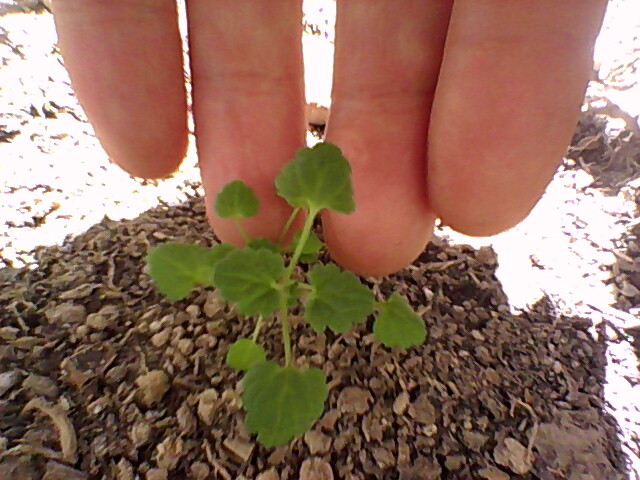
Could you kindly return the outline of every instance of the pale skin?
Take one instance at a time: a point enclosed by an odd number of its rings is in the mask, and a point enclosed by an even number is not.
[[[322,222],[331,255],[344,267],[365,275],[381,275],[397,271],[412,261],[431,238],[436,217],[459,232],[477,237],[496,234],[517,225],[535,205],[557,168],[573,131],[592,66],[592,49],[604,15],[607,0],[338,0],[333,95],[326,140],[338,144],[352,164],[357,211],[351,215],[327,213]],[[240,178],[255,189],[261,201],[260,216],[246,225],[251,235],[276,239],[291,210],[276,195],[272,180],[305,141],[301,29],[301,0],[187,0],[188,9],[197,145],[209,219],[219,238],[237,243],[241,241],[233,223],[216,217],[211,207],[216,193],[228,182]],[[139,177],[163,178],[177,169],[185,154],[187,142],[186,104],[181,47],[174,0],[55,0],[54,11],[61,49],[77,94],[108,155],[125,170]]]

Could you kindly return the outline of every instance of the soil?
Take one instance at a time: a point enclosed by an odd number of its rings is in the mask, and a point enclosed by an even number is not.
[[[299,318],[292,321],[295,352],[301,362],[323,368],[331,385],[325,414],[305,436],[275,450],[261,447],[243,426],[240,376],[223,364],[230,343],[254,330],[251,320],[238,316],[211,290],[197,290],[185,301],[170,303],[155,291],[144,269],[144,257],[151,246],[174,240],[210,245],[217,240],[207,224],[193,152],[173,179],[158,184],[132,179],[108,162],[78,107],[54,47],[48,13],[0,15],[0,85],[11,85],[0,92],[0,218],[6,227],[0,234],[0,409],[0,477],[30,480],[179,480],[392,479],[397,480],[640,479],[640,428],[638,359],[640,355],[640,221],[640,140],[627,125],[613,131],[603,113],[586,107],[555,185],[570,184],[572,225],[557,234],[580,247],[581,273],[596,292],[612,291],[612,301],[578,300],[556,287],[555,277],[571,285],[577,280],[548,259],[570,254],[528,246],[524,250],[530,268],[548,284],[543,296],[516,309],[504,271],[513,260],[496,239],[495,248],[463,241],[445,228],[409,268],[382,280],[364,279],[381,298],[400,290],[424,318],[430,335],[424,345],[404,351],[387,350],[371,337],[371,324],[358,326],[346,335],[316,335]],[[618,202],[605,218],[614,225],[604,238],[600,226],[582,220],[582,207],[596,198]],[[264,341],[274,358],[282,355],[278,328],[271,324]],[[508,242],[514,251],[526,244],[527,235],[516,231]],[[535,291],[524,270],[519,269],[519,288]],[[28,35],[37,29],[49,34],[38,40]]]

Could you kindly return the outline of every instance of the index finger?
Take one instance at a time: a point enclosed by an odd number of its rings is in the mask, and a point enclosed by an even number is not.
[[[61,50],[77,96],[104,148],[111,158],[123,168],[136,176],[155,178],[167,176],[177,168],[186,153],[187,143],[187,118],[185,86],[182,57],[182,45],[178,26],[175,0],[109,0],[65,0],[53,2],[53,11]]]

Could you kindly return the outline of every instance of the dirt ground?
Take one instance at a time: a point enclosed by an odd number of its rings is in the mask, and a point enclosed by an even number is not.
[[[6,8],[0,18],[0,296],[0,479],[228,480],[331,479],[640,480],[640,224],[640,133],[624,96],[638,90],[639,36],[608,63],[604,60],[589,89],[583,113],[563,164],[539,205],[521,226],[491,239],[469,239],[441,226],[437,238],[410,267],[384,280],[365,279],[381,297],[399,289],[425,319],[430,336],[424,345],[405,351],[390,351],[374,341],[366,324],[345,335],[316,335],[301,322],[293,323],[298,355],[325,371],[331,386],[325,414],[308,434],[284,447],[265,450],[243,428],[238,375],[223,364],[228,344],[252,331],[252,323],[231,311],[211,290],[199,290],[182,302],[171,303],[157,294],[144,270],[143,259],[150,247],[173,239],[208,244],[216,241],[204,218],[204,207],[193,150],[173,179],[157,183],[131,178],[108,161],[75,99],[57,51],[51,15]],[[308,2],[305,52],[316,52],[321,65],[331,50],[331,2]],[[319,81],[309,98],[327,106],[326,84]],[[625,1],[613,2],[608,19],[624,17]],[[271,353],[281,355],[276,327],[268,335]],[[313,66],[316,80],[331,70]]]

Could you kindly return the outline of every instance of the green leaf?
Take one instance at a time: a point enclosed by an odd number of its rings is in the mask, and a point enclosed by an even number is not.
[[[395,347],[406,348],[421,344],[426,340],[426,329],[423,321],[418,314],[414,311],[406,300],[398,294],[394,293],[389,300],[380,305],[380,312],[374,323],[373,330],[374,336],[385,345],[389,347]]]
[[[242,338],[233,343],[228,350],[226,358],[226,364],[232,368],[242,371],[247,371],[257,364],[266,360],[266,352],[262,346],[247,338]]]
[[[173,301],[181,300],[187,296],[196,285],[211,285],[216,264],[232,251],[234,247],[228,243],[217,244],[210,248],[194,244],[168,243],[153,248],[146,257],[146,261],[149,266],[149,273],[159,291]]]
[[[266,249],[272,252],[276,253],[280,253],[280,249],[276,244],[269,240],[265,238],[256,238],[251,240],[247,243],[247,247],[257,250],[262,249]]]
[[[271,361],[258,363],[248,371],[243,380],[243,404],[246,414],[245,424],[249,431],[258,435],[258,440],[266,447],[272,447],[288,443],[291,439],[305,433],[322,414],[328,393],[325,376],[322,371],[316,368],[301,370],[290,367],[283,367]]]
[[[288,305],[290,307],[296,306],[301,295],[300,283],[292,280],[286,288],[287,293]]]
[[[351,167],[337,146],[327,143],[320,143],[312,148],[303,148],[296,153],[295,159],[285,166],[275,181],[278,194],[282,197],[294,208],[305,208],[314,213],[326,208],[347,214],[355,210],[351,180]]]
[[[319,253],[310,253],[306,254],[302,254],[299,259],[298,262],[300,263],[309,264],[313,263],[317,261],[319,257]]]
[[[324,247],[324,243],[320,239],[314,232],[310,232],[306,243],[299,258],[299,262],[304,263],[312,263],[317,260],[319,251]],[[297,246],[301,236],[302,231],[295,232],[291,242],[287,249],[290,252],[294,251]]]
[[[240,180],[229,182],[218,194],[215,203],[215,210],[218,215],[223,218],[249,218],[257,215],[259,206],[259,201],[254,192],[253,189]]]
[[[233,252],[220,261],[216,267],[213,279],[214,286],[218,288],[221,295],[226,301],[235,303],[238,312],[247,315],[258,315],[269,316],[278,308],[279,288],[277,281],[282,275],[285,269],[283,260],[280,255],[264,249],[256,250],[249,248]]]
[[[370,289],[361,283],[357,276],[349,272],[341,271],[336,265],[330,264],[328,265],[318,265],[312,268],[308,275],[310,285],[313,289],[306,304],[305,313],[305,318],[316,332],[322,332],[328,327],[337,332],[345,332],[355,323],[363,321],[373,312],[375,301],[374,296]]]
[[[316,254],[324,247],[324,243],[320,239],[314,232],[310,232],[307,240],[302,250],[302,254]],[[288,248],[291,252],[295,250],[300,240],[302,232],[303,231],[299,230],[294,233],[291,244]]]

